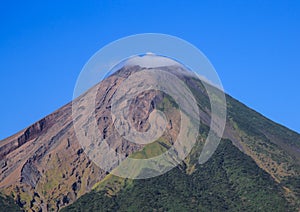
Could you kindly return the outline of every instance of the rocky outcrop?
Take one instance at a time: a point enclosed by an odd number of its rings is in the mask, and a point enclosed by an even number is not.
[[[2,159],[11,152],[25,144],[27,142],[37,138],[39,136],[44,133],[50,128],[53,126],[54,122],[54,116],[56,115],[55,113],[46,117],[35,123],[21,132],[16,135],[18,136],[14,136],[8,139],[10,141],[8,142],[3,141],[3,143],[7,143],[0,147],[0,160]]]
[[[37,168],[30,159],[29,161],[26,162],[21,171],[21,183],[22,183],[26,184],[30,186],[34,189],[36,187],[37,183],[39,180],[41,176],[41,175]]]

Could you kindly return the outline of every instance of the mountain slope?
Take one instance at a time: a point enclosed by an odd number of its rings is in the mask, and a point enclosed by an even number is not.
[[[185,163],[165,174],[154,178],[124,183],[124,187],[120,191],[113,195],[109,195],[109,191],[116,181],[121,179],[115,179],[109,184],[99,191],[95,190],[81,197],[72,205],[65,208],[61,211],[157,211],[222,211],[226,210],[233,211],[291,211],[293,210],[285,199],[283,191],[277,183],[265,172],[256,165],[252,159],[239,151],[229,140],[224,140],[220,145],[212,158],[205,164],[196,166],[196,170],[191,174],[186,174],[187,168]]]
[[[198,159],[204,139],[207,134],[210,123],[210,110],[209,99],[203,84],[197,79],[185,77],[183,79],[193,93],[198,103],[202,123],[200,131],[202,136],[180,169],[175,169],[164,175],[147,181],[126,181],[118,179],[119,185],[115,185],[109,195],[116,195],[112,198],[101,195],[101,192],[106,192],[103,182],[111,184],[107,178],[108,173],[96,166],[87,156],[80,145],[74,131],[74,122],[72,118],[72,104],[68,104],[24,130],[0,142],[0,190],[4,194],[12,197],[22,210],[35,211],[41,210],[45,211],[58,210],[74,202],[83,195],[92,191],[103,203],[122,208],[131,201],[124,198],[129,193],[140,192],[143,185],[148,185],[147,190],[151,188],[150,183],[159,190],[164,188],[160,181],[166,182],[174,178],[180,183],[187,185],[191,194],[197,196],[190,202],[195,207],[217,207],[229,207],[233,209],[252,207],[267,207],[272,199],[276,201],[278,207],[286,207],[287,201],[291,208],[300,206],[300,167],[300,135],[271,121],[227,95],[228,110],[226,128],[223,138],[228,140],[224,141],[217,152],[208,163],[202,166],[198,165]],[[166,132],[161,140],[151,146],[134,144],[122,139],[115,139],[109,144],[112,148],[131,157],[150,157],[159,154],[169,148],[178,128],[178,113],[176,105],[167,95],[154,91],[141,93],[132,104],[130,115],[134,126],[140,131],[147,131],[149,116],[155,107],[166,112],[167,116],[170,121]],[[139,66],[127,66],[122,68],[115,74],[107,78],[76,99],[75,103],[81,104],[82,114],[76,118],[75,122],[80,122],[89,136],[90,114],[84,119],[85,100],[91,98],[92,94],[96,93],[95,115],[99,129],[104,137],[116,134],[110,114],[111,99],[119,85],[129,76],[133,73],[145,69]],[[197,195],[201,195],[201,191],[195,191],[190,187],[204,188],[204,196],[208,198],[206,202],[200,202]],[[256,193],[253,187],[254,181],[261,182],[260,189],[265,191]],[[86,198],[91,199],[90,195],[85,195],[80,201],[69,208],[78,208]],[[181,68],[174,66],[160,67],[168,72]],[[214,206],[212,200],[218,200],[224,198],[223,204]],[[209,182],[214,186],[213,191],[205,187]],[[178,183],[179,190],[184,193],[184,187]],[[223,183],[225,187],[218,190],[219,182]],[[177,202],[185,209],[189,209],[186,204]],[[177,197],[187,199],[188,193],[182,196]],[[210,197],[212,191],[216,192],[216,196]],[[198,177],[206,180],[197,181]],[[243,198],[247,199],[250,203],[245,202]],[[128,188],[126,183],[131,183]],[[241,180],[238,176],[244,176]],[[245,195],[243,190],[248,191]],[[147,207],[152,205],[143,205]]]
[[[18,205],[17,205],[13,199],[13,198],[5,196],[0,195],[0,204],[1,208],[0,210],[3,211],[12,211],[17,212],[21,211],[21,210]]]

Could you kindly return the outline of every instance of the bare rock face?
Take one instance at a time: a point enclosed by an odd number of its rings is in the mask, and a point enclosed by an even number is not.
[[[30,160],[26,162],[21,171],[21,183],[22,183],[26,184],[30,186],[34,189],[36,187],[37,183],[39,180],[41,176],[41,175],[37,168],[32,162],[31,160]]]
[[[0,142],[0,156],[1,160],[0,165],[0,188],[3,193],[14,196],[19,205],[25,210],[40,211],[57,210],[73,202],[82,195],[91,190],[93,186],[107,175],[107,172],[98,167],[89,159],[78,141],[74,130],[72,114],[72,103],[69,103],[58,110],[16,134]],[[114,128],[111,113],[111,106],[112,98],[116,90],[122,81],[131,74],[142,69],[141,67],[135,66],[125,67],[96,86],[97,92],[95,108],[95,116],[98,128],[102,134],[102,139],[118,133]],[[137,131],[145,132],[149,127],[149,116],[155,107],[162,102],[165,95],[158,91],[153,90],[142,92],[131,102],[129,117],[130,121]],[[124,139],[115,139],[108,145],[116,151],[127,156],[143,148],[143,145],[132,143]],[[169,121],[168,131],[164,136],[169,136],[170,140],[175,140],[177,127],[175,117],[168,117]],[[90,124],[90,118],[83,120],[80,114],[75,121],[82,121],[84,128],[88,129]],[[89,94],[85,93],[74,101],[84,102]]]
[[[3,143],[0,148],[0,159],[3,159],[7,154],[23,145],[27,142],[36,138],[43,133],[47,131],[53,124],[53,117],[56,114],[52,114],[42,119],[26,129],[24,131],[20,132],[13,136],[3,141]]]

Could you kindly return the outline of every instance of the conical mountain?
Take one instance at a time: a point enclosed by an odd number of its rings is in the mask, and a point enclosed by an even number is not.
[[[190,153],[178,166],[162,175],[153,178],[138,180],[126,179],[112,175],[93,161],[80,141],[75,129],[79,126],[86,137],[92,135],[93,118],[100,133],[95,139],[109,139],[108,146],[115,151],[130,158],[142,159],[154,157],[163,153],[173,145],[180,127],[180,114],[176,101],[170,96],[154,89],[140,92],[130,104],[128,118],[135,129],[140,132],[147,132],[150,126],[152,112],[157,110],[164,111],[167,120],[166,131],[156,142],[145,144],[133,143],[119,136],[114,124],[114,119],[111,115],[111,108],[114,95],[123,81],[137,72],[159,68],[167,72],[186,72],[182,66],[161,60],[154,67],[149,65],[149,61],[131,60],[114,73],[93,87],[73,101],[25,129],[5,139],[0,142],[0,186],[1,190],[0,203],[9,210],[14,211],[16,207],[26,211],[48,211],[59,210],[90,211],[125,210],[138,211],[142,210],[175,211],[205,210],[262,211],[274,210],[281,211],[293,211],[300,208],[300,135],[270,120],[227,95],[227,121],[222,140],[213,156],[205,164],[199,164],[198,160],[209,130],[211,115],[211,109],[208,95],[202,82],[194,77],[180,77],[191,90],[198,105],[201,123],[197,141]],[[95,96],[94,111],[88,110],[88,102]],[[78,104],[77,111],[72,110],[72,104]]]

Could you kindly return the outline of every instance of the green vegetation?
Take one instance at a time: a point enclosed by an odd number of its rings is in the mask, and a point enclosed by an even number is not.
[[[146,159],[154,157],[162,154],[168,150],[169,148],[168,144],[165,143],[167,142],[160,141],[156,141],[146,145],[142,150],[134,153],[130,155],[130,158],[141,159]]]
[[[161,176],[143,180],[135,180],[128,183],[123,183],[123,188],[113,195],[107,195],[109,188],[112,184],[105,183],[106,186],[99,185],[102,189],[96,189],[80,198],[73,204],[61,210],[64,211],[164,211],[222,211],[226,210],[235,211],[292,211],[284,197],[283,192],[279,186],[268,174],[258,167],[252,159],[239,151],[230,141],[226,140],[219,145],[218,149],[211,159],[206,163],[202,165],[196,165],[195,171],[191,174],[186,174],[187,164],[184,163]],[[113,177],[114,182],[117,177]]]
[[[283,126],[275,123],[253,110],[249,108],[245,105],[238,101],[227,95],[226,95],[228,108],[228,118],[233,120],[238,126],[238,127],[249,135],[258,136],[263,136],[262,134],[268,132],[268,134],[277,139],[278,145],[284,146],[283,142],[287,142],[286,145],[293,145],[300,148],[300,136],[298,133],[294,132]]]
[[[169,95],[165,93],[163,93],[163,98],[161,102],[157,105],[157,109],[163,111],[167,111],[175,108],[176,109],[180,108],[179,107],[175,100]]]
[[[247,153],[265,170],[270,174],[278,181],[280,182],[281,186],[287,188],[291,192],[293,197],[291,202],[299,207],[300,207],[300,191],[299,187],[300,163],[300,135],[280,125],[273,122],[229,96],[227,96],[228,112],[228,122],[232,123],[235,129],[239,134]]]
[[[0,211],[9,212],[17,212],[22,210],[19,207],[14,201],[11,197],[0,195]]]

